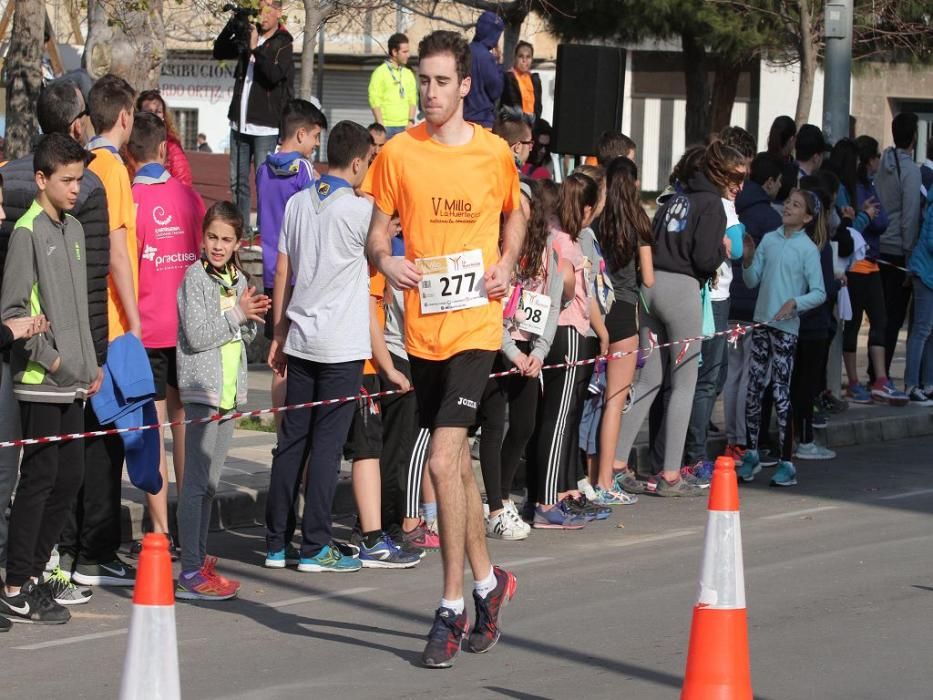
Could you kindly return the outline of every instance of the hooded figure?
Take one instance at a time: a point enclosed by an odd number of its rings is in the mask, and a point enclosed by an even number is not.
[[[504,27],[503,20],[491,11],[486,11],[478,18],[474,40],[470,43],[471,57],[471,88],[464,101],[464,118],[488,128],[492,128],[495,118],[495,109],[503,91],[504,79],[504,70],[490,51],[497,46]]]

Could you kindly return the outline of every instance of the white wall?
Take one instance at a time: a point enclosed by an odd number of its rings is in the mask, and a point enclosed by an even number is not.
[[[788,66],[775,66],[762,61],[760,71],[760,97],[757,142],[760,151],[766,149],[769,130],[774,119],[783,114],[794,118],[796,111],[799,86],[800,64]],[[807,122],[818,126],[822,126],[823,86],[823,69],[818,67],[815,75],[813,97]]]
[[[204,133],[213,152],[222,154],[228,147],[230,130],[227,112],[232,98],[234,81],[233,77],[234,61],[220,62],[207,59],[176,59],[170,59],[163,65],[160,89],[163,97],[171,109],[198,109],[198,131]]]

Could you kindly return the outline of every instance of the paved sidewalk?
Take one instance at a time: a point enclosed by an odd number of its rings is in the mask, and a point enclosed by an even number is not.
[[[275,433],[238,429],[222,474],[211,522],[212,529],[225,529],[263,522],[266,495],[272,458],[271,451],[276,442]],[[857,445],[871,445],[881,442],[933,434],[933,409],[906,406],[902,408],[879,405],[861,406],[852,403],[844,414],[830,416],[828,429],[818,432],[818,440],[833,448]],[[123,500],[124,504],[123,536],[126,541],[139,538],[143,531],[145,512],[144,494],[130,484],[124,474]],[[271,371],[263,365],[250,365],[248,409],[271,407],[270,385]],[[355,510],[351,488],[349,463],[343,463],[334,506],[335,513],[344,514]],[[647,428],[640,433],[636,447],[639,463],[647,463]],[[892,375],[899,386],[902,382],[904,342],[892,366]],[[720,454],[726,442],[723,435],[710,435],[709,454]],[[715,407],[713,422],[723,428],[722,400]],[[174,510],[175,489],[174,476],[170,467],[170,510]],[[478,482],[482,483],[478,463],[474,461]],[[167,439],[170,462],[171,440]]]

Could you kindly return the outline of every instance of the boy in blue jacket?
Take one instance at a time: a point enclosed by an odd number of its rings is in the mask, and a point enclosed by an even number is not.
[[[495,120],[495,107],[501,97],[504,85],[504,70],[498,59],[498,43],[504,29],[503,20],[491,11],[484,11],[477,21],[475,38],[469,45],[471,56],[471,82],[469,92],[464,99],[464,119],[481,125],[486,128],[491,128]]]

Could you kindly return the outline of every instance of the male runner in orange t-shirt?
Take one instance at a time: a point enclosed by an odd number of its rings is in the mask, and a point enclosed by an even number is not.
[[[513,574],[491,564],[487,551],[481,499],[474,479],[467,438],[496,353],[501,347],[502,319],[501,303],[524,238],[525,222],[519,203],[518,177],[510,150],[500,138],[463,119],[463,100],[470,89],[470,52],[466,41],[456,33],[437,30],[419,44],[419,90],[426,121],[389,141],[374,163],[366,186],[375,201],[368,242],[369,258],[392,285],[405,291],[405,335],[422,427],[432,430],[428,464],[437,492],[444,573],[444,591],[423,656],[425,666],[437,668],[450,667],[469,624],[462,594],[464,555],[468,558],[474,577],[475,622],[468,641],[472,652],[486,652],[499,640],[499,610],[513,595],[517,584]],[[397,210],[405,236],[405,258],[392,258],[388,228],[391,216]],[[505,215],[500,254],[500,219]]]

